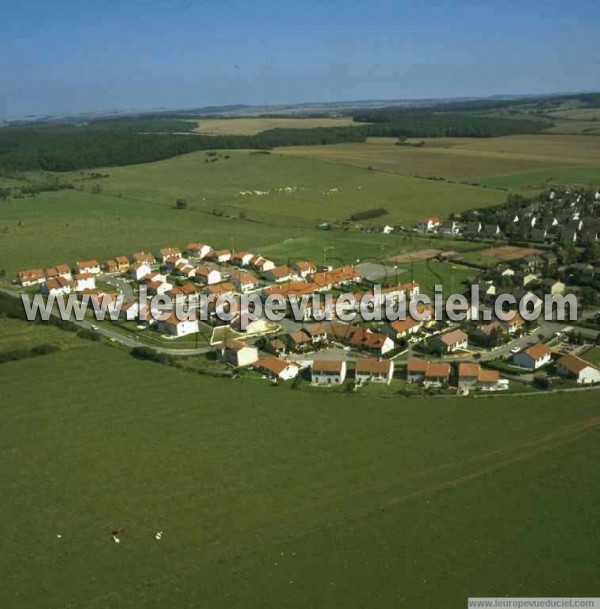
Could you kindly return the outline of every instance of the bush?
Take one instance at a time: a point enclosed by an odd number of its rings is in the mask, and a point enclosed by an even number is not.
[[[33,354],[38,355],[46,355],[58,352],[62,349],[59,345],[45,343],[35,347],[31,350]]]

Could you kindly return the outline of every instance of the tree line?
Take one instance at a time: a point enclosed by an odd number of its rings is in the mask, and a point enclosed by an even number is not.
[[[548,127],[548,123],[534,120],[475,116],[461,114],[405,113],[386,109],[357,114],[354,118],[356,126],[305,128],[278,128],[267,130],[255,135],[236,135],[204,136],[190,133],[195,123],[174,118],[155,119],[146,117],[92,121],[86,125],[40,124],[4,127],[0,129],[0,168],[11,170],[31,170],[66,171],[105,166],[117,166],[150,162],[200,150],[241,149],[267,150],[281,146],[318,145],[365,141],[367,137],[489,137],[522,133],[537,133]]]

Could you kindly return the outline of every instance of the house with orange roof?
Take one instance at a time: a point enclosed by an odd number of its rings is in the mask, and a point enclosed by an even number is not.
[[[46,279],[53,279],[58,277],[62,277],[68,280],[72,280],[72,275],[71,270],[69,265],[65,263],[62,263],[49,268],[44,271]]]
[[[199,324],[198,320],[182,320],[178,319],[176,315],[174,314],[164,320],[157,320],[156,325],[158,331],[169,336],[180,337],[191,334],[198,333],[199,331]]]
[[[188,256],[201,259],[208,257],[212,251],[212,246],[202,243],[189,243],[186,247],[186,252]]]
[[[498,315],[498,320],[509,334],[518,333],[523,331],[525,327],[525,321],[519,313],[515,313],[514,310],[506,313]]]
[[[93,259],[92,260],[78,261],[77,262],[75,267],[78,274],[91,274],[96,275],[100,273],[101,271],[100,265],[97,260]]]
[[[231,251],[228,249],[223,249],[219,250],[216,250],[211,253],[210,258],[215,261],[221,263],[229,262],[231,259]]]
[[[362,280],[362,276],[359,271],[357,271],[353,265],[348,265],[336,268],[327,271],[314,273],[311,280],[318,286],[321,291],[326,291],[330,290],[334,287],[338,287],[355,282],[359,282]]]
[[[424,384],[426,386],[440,386],[449,382],[451,371],[451,366],[447,363],[437,362],[433,362],[416,358],[409,358],[407,365],[407,381],[412,383],[416,382]]]
[[[427,217],[421,218],[417,221],[415,228],[420,232],[428,232],[440,226],[441,222],[439,218],[435,216],[431,217]]]
[[[49,295],[68,294],[71,292],[74,287],[74,282],[61,276],[57,276],[57,277],[49,279],[41,285],[40,290],[41,293]]]
[[[44,283],[45,279],[44,272],[40,269],[30,269],[26,270],[20,271],[17,274],[17,281],[22,287],[26,287],[33,286],[39,284]]]
[[[600,383],[600,371],[596,366],[585,360],[577,356],[570,354],[566,354],[557,361],[557,373],[562,376],[569,378],[575,379],[578,384],[585,384]]]
[[[173,289],[173,285],[167,282],[155,281],[150,281],[146,283],[147,291],[149,295],[162,295],[168,292]]]
[[[119,256],[108,260],[103,263],[103,269],[108,273],[124,273],[129,269],[130,263],[128,258],[124,256]]]
[[[355,326],[353,331],[347,344],[355,348],[374,352],[381,356],[394,348],[394,341],[386,335],[378,332],[374,332],[361,326]]]
[[[541,343],[536,343],[525,348],[519,352],[513,355],[512,359],[514,364],[521,367],[533,370],[536,370],[548,364],[551,360],[552,353],[550,349]]]
[[[394,340],[398,340],[407,338],[412,335],[417,334],[422,327],[424,322],[415,320],[411,317],[408,317],[404,320],[398,320],[391,322],[384,327],[384,331]]]
[[[179,248],[171,247],[166,247],[160,249],[158,253],[158,258],[160,262],[164,264],[168,258],[175,258],[177,259],[182,257],[182,253]]]
[[[480,366],[478,363],[470,362],[460,362],[458,366],[458,385],[459,389],[472,389],[476,388],[479,381]]]
[[[311,367],[311,384],[321,386],[330,386],[342,384],[345,380],[347,372],[347,365],[345,360],[313,360]]]
[[[95,275],[88,273],[81,273],[73,275],[74,289],[77,292],[81,292],[87,289],[96,289]]]
[[[289,380],[294,378],[298,375],[299,367],[295,364],[273,356],[260,357],[252,366],[258,371],[258,372],[271,379],[282,380]]]
[[[254,256],[250,262],[250,267],[257,271],[264,272],[272,269],[276,266],[274,262],[262,256],[258,255]]]
[[[220,296],[232,295],[236,293],[236,289],[234,285],[230,282],[220,282],[222,283],[210,284],[204,291],[209,295],[215,296],[217,298]]]
[[[498,389],[499,383],[500,378],[499,371],[495,370],[489,370],[480,368],[478,376],[478,382],[477,384],[480,389],[484,391],[493,391]]]
[[[357,385],[361,385],[368,382],[372,382],[389,384],[393,378],[394,368],[394,362],[391,360],[384,360],[368,358],[358,358],[355,363],[355,380]]]
[[[460,329],[457,329],[435,336],[428,342],[431,349],[441,354],[447,354],[452,353],[458,350],[463,350],[468,348],[468,335]]]
[[[217,284],[222,281],[222,276],[221,272],[217,269],[211,266],[203,265],[196,268],[195,271],[194,280],[199,283],[207,286]]]
[[[269,281],[273,282],[278,283],[289,281],[296,277],[296,274],[287,266],[278,266],[265,271],[265,278]]]
[[[144,263],[148,265],[152,265],[155,264],[156,260],[155,256],[151,253],[139,252],[132,254],[131,259],[131,263]]]
[[[231,339],[222,343],[218,349],[218,355],[220,360],[229,364],[235,367],[244,367],[249,366],[256,362],[259,358],[257,348],[242,341],[235,339]]]
[[[257,277],[253,273],[246,271],[237,271],[233,273],[232,272],[231,281],[236,287],[238,291],[243,293],[251,291],[257,288],[259,284]]]
[[[304,279],[313,274],[317,272],[317,267],[315,263],[311,261],[305,260],[301,260],[291,265],[292,270],[300,277]]]
[[[459,389],[463,390],[480,389],[486,391],[493,391],[498,390],[499,386],[500,376],[497,370],[482,369],[479,363],[469,362],[460,362],[458,366],[458,385]]]
[[[247,252],[243,251],[239,251],[232,254],[231,260],[232,264],[243,267],[249,265],[254,256],[252,253]]]

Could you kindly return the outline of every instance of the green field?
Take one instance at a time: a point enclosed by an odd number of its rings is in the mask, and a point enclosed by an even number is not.
[[[468,595],[594,595],[598,585],[597,461],[599,457],[597,400],[591,392],[569,401],[559,395],[519,399],[362,399],[360,395],[312,393],[239,381],[220,381],[136,360],[114,348],[94,344],[80,349],[0,366],[3,401],[0,480],[8,501],[2,502],[2,606],[13,609],[47,607],[110,608],[195,607],[463,607]],[[109,540],[112,529],[125,527],[119,546]],[[160,543],[152,538],[156,530],[165,531]]]
[[[313,158],[358,166],[369,166],[403,175],[427,177],[462,182],[472,182],[493,188],[518,189],[529,186],[537,186],[552,178],[554,182],[584,183],[600,181],[600,139],[581,136],[537,135],[521,135],[495,138],[441,138],[408,140],[413,143],[424,141],[424,146],[397,146],[393,138],[373,138],[365,143],[359,143],[306,147],[291,147],[278,150],[288,155]]]
[[[376,219],[377,223],[411,223],[425,213],[444,215],[452,211],[501,202],[506,194],[501,191],[408,178],[366,169],[308,160],[238,151],[229,153],[230,158],[207,163],[205,153],[191,154],[155,163],[102,170],[110,177],[90,180],[85,173],[62,174],[60,179],[73,183],[79,190],[44,193],[32,198],[9,200],[0,203],[0,265],[10,277],[19,269],[93,258],[101,259],[169,246],[184,247],[190,240],[207,242],[217,247],[242,248],[285,260],[292,256],[310,257],[321,261],[324,247],[334,246],[336,256],[349,262],[367,256],[388,256],[413,246],[385,236],[316,230],[317,222],[343,220],[355,212],[384,206],[390,214]],[[187,210],[175,210],[174,203],[179,196],[188,199]],[[270,194],[241,196],[239,192],[252,190]],[[286,187],[298,187],[291,193],[278,190]],[[100,193],[91,192],[97,183],[100,187]]]
[[[0,353],[21,349],[31,349],[38,346],[46,344],[56,345],[62,348],[85,347],[86,343],[80,339],[73,333],[65,332],[54,326],[46,324],[35,324],[25,323],[17,319],[0,317]]]

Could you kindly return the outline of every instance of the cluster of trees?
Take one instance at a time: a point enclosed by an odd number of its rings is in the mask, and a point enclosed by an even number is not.
[[[350,216],[350,220],[356,221],[374,218],[389,214],[385,208],[375,208],[355,213]]]
[[[266,150],[280,146],[317,145],[362,141],[371,136],[408,137],[437,137],[446,136],[485,137],[523,133],[536,133],[548,127],[548,123],[536,121],[451,114],[418,114],[387,110],[379,110],[356,115],[355,121],[372,123],[353,126],[298,129],[281,128],[271,129],[252,136],[237,135],[205,136],[187,133],[193,129],[193,122],[174,119],[152,119],[148,117],[94,121],[86,125],[39,124],[0,128],[0,168],[11,170],[32,170],[65,171],[103,166],[115,166],[151,162],[199,150],[244,149]]]

